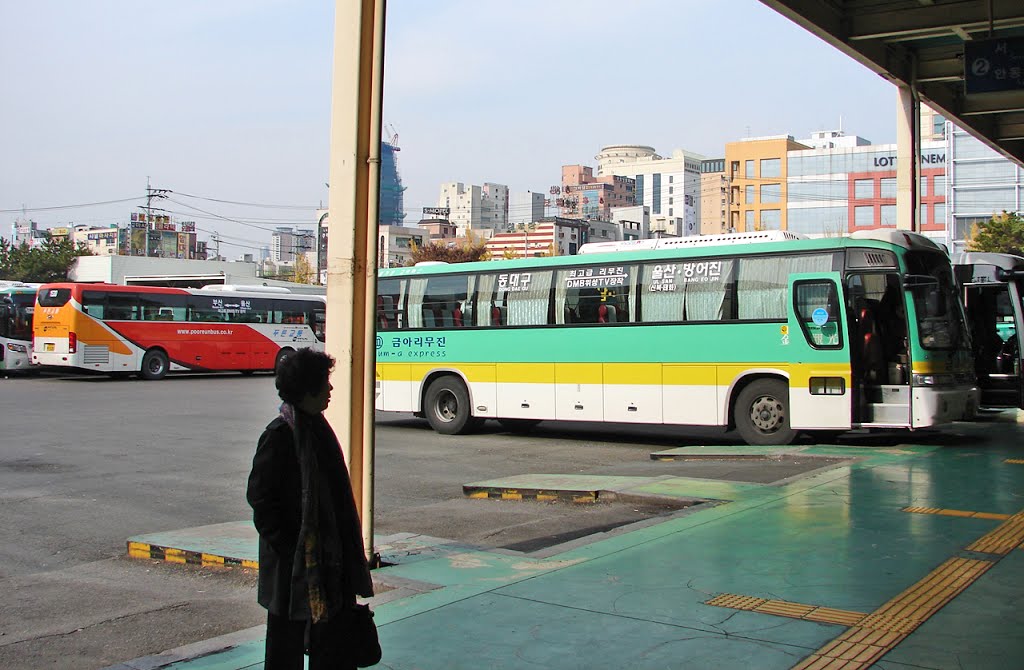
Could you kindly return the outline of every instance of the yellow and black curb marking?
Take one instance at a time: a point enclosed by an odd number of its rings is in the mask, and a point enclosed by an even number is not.
[[[597,503],[600,494],[596,491],[562,491],[531,489],[520,489],[493,487],[483,487],[463,486],[464,496],[475,499],[526,500],[551,501],[561,501],[577,503]]]
[[[864,613],[763,598],[731,594],[722,594],[706,602],[707,605],[750,611],[811,621],[848,626],[853,626],[866,617]]]
[[[238,567],[258,569],[258,561],[227,557],[206,553],[128,541],[128,555],[132,558],[161,560],[173,563],[199,565],[206,567],[218,566],[231,567]]]

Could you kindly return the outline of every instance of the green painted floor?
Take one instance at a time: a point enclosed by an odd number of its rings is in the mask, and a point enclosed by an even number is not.
[[[870,447],[853,444],[802,448],[802,454],[849,458],[846,464],[788,480],[782,485],[752,485],[677,478],[622,478],[601,482],[637,494],[713,499],[726,502],[545,558],[488,551],[415,537],[393,538],[383,551],[406,557],[379,572],[378,578],[428,586],[375,606],[387,669],[519,668],[792,668],[848,629],[844,626],[711,606],[704,603],[722,592],[869,613],[927,576],[947,559],[960,556],[988,561],[993,566],[875,662],[850,668],[1024,668],[1024,550],[1017,547],[1004,556],[965,551],[972,542],[1009,521],[902,512],[907,506],[1008,514],[1024,511],[1024,464],[1005,463],[1006,458],[1024,458],[1024,427],[1008,420],[958,425],[917,445],[907,436],[872,441]],[[262,669],[262,641],[257,640],[168,665],[176,670]],[[525,473],[514,482],[524,489],[531,480],[548,488],[555,480]],[[577,490],[595,485],[582,479],[572,482]],[[233,534],[229,541],[242,545],[246,540]],[[497,479],[487,485],[507,486]]]

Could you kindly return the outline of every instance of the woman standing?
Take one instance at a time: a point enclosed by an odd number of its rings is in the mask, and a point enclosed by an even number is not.
[[[258,602],[268,610],[265,670],[303,670],[303,651],[308,648],[310,670],[356,668],[349,651],[352,614],[357,596],[372,597],[373,588],[363,546],[361,527],[344,458],[335,434],[322,415],[329,403],[332,386],[328,380],[335,361],[325,353],[302,348],[280,363],[275,382],[281,400],[280,415],[271,422],[260,437],[248,482],[247,499],[254,512],[254,524],[259,534]]]

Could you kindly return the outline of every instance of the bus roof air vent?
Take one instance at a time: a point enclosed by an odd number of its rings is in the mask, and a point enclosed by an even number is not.
[[[897,269],[897,263],[895,255],[889,251],[873,249],[850,248],[848,254],[848,267],[852,269]]]

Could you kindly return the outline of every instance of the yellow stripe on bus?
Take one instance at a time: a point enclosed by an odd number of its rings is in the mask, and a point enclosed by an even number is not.
[[[419,382],[435,371],[456,370],[472,383],[570,384],[611,385],[729,386],[739,377],[753,370],[772,371],[789,375],[791,387],[806,388],[811,377],[840,377],[850,384],[850,369],[848,364],[824,364],[746,363],[717,365],[706,363],[503,363],[489,364],[452,362],[440,363],[401,363],[377,362],[376,377],[383,382]]]

